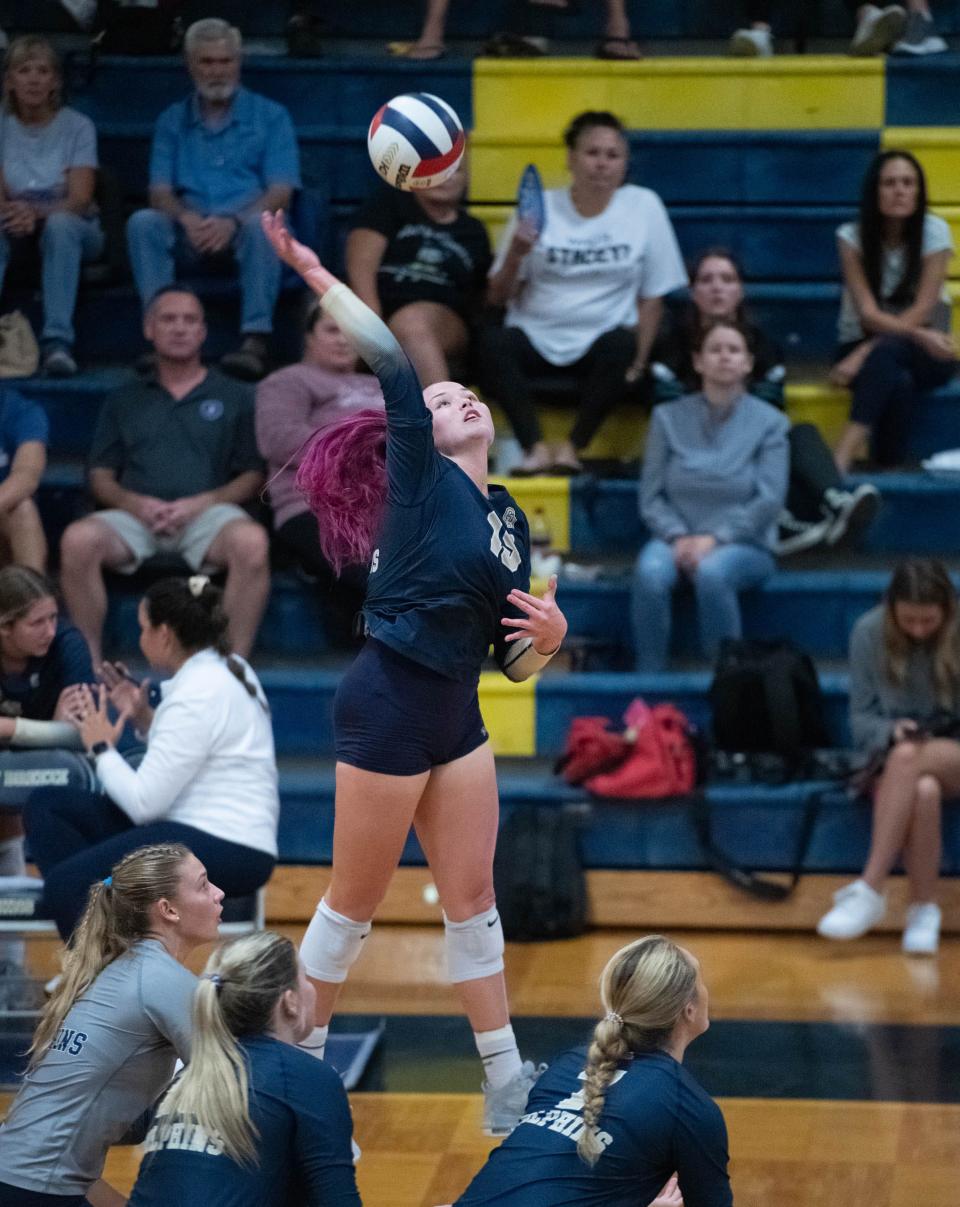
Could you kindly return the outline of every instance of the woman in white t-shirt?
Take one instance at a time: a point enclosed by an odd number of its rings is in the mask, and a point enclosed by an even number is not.
[[[872,459],[884,467],[902,462],[919,393],[947,383],[956,369],[956,348],[950,333],[950,300],[944,284],[954,246],[947,222],[927,212],[926,182],[921,165],[910,152],[892,150],[878,154],[865,175],[858,222],[844,224],[836,231],[845,287],[838,324],[839,352],[830,378],[836,384],[852,387],[850,418],[834,452],[839,471],[844,474],[869,439]]]
[[[45,37],[24,36],[11,43],[4,64],[4,102],[0,128],[0,287],[12,252],[38,244],[42,265],[44,371],[53,376],[68,376],[75,373],[73,316],[82,261],[94,259],[103,252],[104,238],[93,201],[97,166],[96,131],[89,118],[62,104],[62,74],[57,54]]]
[[[624,183],[629,150],[622,124],[612,113],[589,111],[576,116],[564,134],[571,186],[545,192],[545,225],[538,236],[513,214],[490,273],[488,301],[507,305],[504,326],[486,331],[480,350],[481,373],[487,393],[503,407],[525,452],[519,473],[579,471],[579,454],[631,384],[641,379],[661,319],[663,295],[687,285],[685,268],[669,218],[659,197],[651,190]],[[554,450],[544,442],[531,395],[531,379],[573,375],[579,384],[578,414],[568,439]]]

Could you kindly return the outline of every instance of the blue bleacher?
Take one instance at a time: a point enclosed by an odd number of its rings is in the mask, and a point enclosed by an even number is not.
[[[879,129],[816,131],[631,131],[631,179],[656,189],[668,204],[686,255],[718,242],[732,247],[746,263],[752,312],[795,362],[823,365],[833,352],[839,291],[833,229],[851,216],[865,167],[880,145]],[[306,62],[255,53],[245,64],[245,83],[289,106],[298,125],[305,186],[321,189],[331,208],[326,244],[338,247],[349,211],[374,183],[364,145],[368,117],[391,95],[418,87],[442,93],[472,125],[472,63],[456,51],[440,63],[418,64],[389,59],[376,48],[362,55],[331,42],[328,56]],[[277,573],[255,660],[270,698],[282,768],[281,858],[287,862],[329,862],[332,830],[332,703],[340,673],[314,663],[329,647],[319,604],[308,586],[291,574]],[[878,600],[893,557],[907,551],[950,554],[955,548],[960,482],[906,472],[878,478],[885,505],[864,546],[876,559],[876,569],[790,569],[744,599],[745,629],[755,635],[790,635],[821,658],[842,659],[854,619]],[[79,347],[96,368],[69,382],[30,380],[22,388],[42,400],[52,418],[51,465],[40,493],[41,510],[54,537],[85,506],[81,465],[102,396],[124,376],[115,366],[141,347],[139,308],[129,282],[83,290],[78,311]],[[558,754],[571,717],[595,713],[618,717],[634,696],[677,702],[700,725],[709,725],[707,669],[651,677],[609,673],[546,675],[535,688],[536,762],[500,763],[500,785],[505,811],[525,804],[582,799],[582,794],[556,783],[543,760]],[[121,170],[131,204],[145,192],[149,139],[156,114],[186,89],[181,60],[103,58],[90,81],[71,71],[71,102],[98,122],[103,162]],[[588,867],[695,869],[704,866],[685,805],[597,806],[583,842]],[[788,865],[806,787],[720,786],[710,788],[718,840],[753,866],[774,869]],[[571,547],[579,559],[625,559],[642,541],[633,482],[574,482],[571,487]],[[891,62],[887,68],[886,121],[900,125],[956,123],[958,62],[953,54],[929,63]],[[825,803],[806,864],[811,870],[849,872],[861,865],[869,830],[868,809],[836,793]],[[629,658],[628,578],[609,571],[597,583],[564,585],[561,597],[575,635],[602,638],[621,634]],[[634,5],[635,29],[640,37],[725,37],[743,15],[735,1],[686,0],[675,5]],[[363,7],[329,0],[324,10],[331,32],[383,39],[415,34],[420,6],[370,0]],[[960,444],[960,389],[953,386],[926,399],[913,436],[912,457]],[[218,355],[235,340],[236,294],[229,281],[203,283],[211,315],[210,355]],[[281,35],[286,9],[246,0],[224,0],[204,7],[238,20],[248,35]],[[479,39],[502,19],[504,0],[451,6],[450,37]],[[135,595],[113,593],[106,639],[114,649],[131,651],[136,641]],[[832,670],[822,675],[829,729],[835,743],[847,742],[847,678]],[[280,353],[296,356],[296,296],[285,297],[278,319]],[[598,23],[595,5],[582,5],[561,30],[571,37],[593,38]],[[679,653],[695,652],[692,600],[681,601],[676,628]],[[821,4],[824,35],[845,36],[850,17],[838,0]],[[960,873],[960,821],[947,818],[946,867]],[[937,5],[937,25],[946,32],[960,31],[960,0]],[[412,838],[404,858],[417,863],[423,858]],[[26,16],[34,0],[16,0]]]

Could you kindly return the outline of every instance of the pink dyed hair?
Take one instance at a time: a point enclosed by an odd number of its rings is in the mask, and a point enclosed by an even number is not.
[[[367,564],[371,557],[386,498],[386,417],[383,411],[366,408],[322,430],[312,440],[297,471],[296,486],[305,497],[318,522],[320,544],[323,555],[338,575],[347,565]]]

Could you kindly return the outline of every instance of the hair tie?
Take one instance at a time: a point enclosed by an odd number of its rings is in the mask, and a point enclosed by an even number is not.
[[[193,597],[199,599],[202,595],[205,588],[210,582],[210,577],[201,574],[189,577],[187,584],[190,592]]]
[[[102,883],[104,887],[112,887],[112,876],[108,876],[103,879]]]
[[[621,1025],[623,1024],[623,1019],[620,1014],[612,1010],[608,1010],[604,1017],[603,1021],[615,1023]]]
[[[202,978],[210,981],[213,985],[218,994],[224,982],[222,976],[218,973],[214,972],[210,973],[204,974]]]

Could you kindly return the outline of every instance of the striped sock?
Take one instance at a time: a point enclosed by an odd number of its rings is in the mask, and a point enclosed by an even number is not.
[[[495,1089],[509,1082],[521,1071],[522,1065],[517,1044],[512,1026],[508,1023],[505,1027],[489,1031],[474,1033],[475,1043],[483,1064],[487,1082]]]

